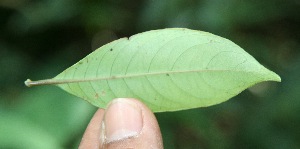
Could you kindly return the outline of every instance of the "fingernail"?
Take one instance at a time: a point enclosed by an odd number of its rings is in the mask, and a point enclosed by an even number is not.
[[[124,99],[120,98],[113,101],[111,103],[108,107],[105,114],[104,120],[104,124],[102,124],[102,129],[104,129],[105,140],[104,141],[105,143],[109,143],[133,137],[137,137],[140,133],[142,129],[143,125],[142,111],[141,110],[137,104],[132,101],[128,99]]]

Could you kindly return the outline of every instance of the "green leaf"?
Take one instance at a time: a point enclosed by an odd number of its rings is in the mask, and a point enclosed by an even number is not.
[[[139,99],[142,101],[155,112],[170,111],[210,106],[223,102],[236,95],[247,88],[257,83],[264,81],[281,81],[279,76],[261,65],[250,55],[241,48],[232,42],[224,38],[205,32],[181,28],[174,28],[170,29],[154,30],[135,35],[129,38],[122,38],[107,44],[101,47],[52,79],[37,81],[32,81],[28,80],[24,83],[29,86],[45,84],[56,84],[61,88],[72,94],[80,97],[98,107],[104,108],[112,99],[120,97],[130,97]]]

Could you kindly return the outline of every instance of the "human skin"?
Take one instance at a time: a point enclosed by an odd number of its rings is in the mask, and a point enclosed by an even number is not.
[[[150,109],[140,101],[136,99],[126,98],[119,98],[113,100],[108,106],[106,110],[102,109],[97,110],[86,129],[79,147],[79,149],[121,149],[125,148],[136,149],[162,149],[163,147],[162,139],[160,130],[156,119],[154,115]]]

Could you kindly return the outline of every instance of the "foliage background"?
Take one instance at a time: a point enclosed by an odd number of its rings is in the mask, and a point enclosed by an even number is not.
[[[279,74],[282,78],[282,83],[276,83],[270,82],[257,85],[228,101],[221,104],[206,108],[201,108],[176,112],[156,114],[162,131],[165,148],[184,149],[192,148],[215,149],[253,149],[295,149],[300,148],[300,99],[300,27],[300,2],[296,0],[174,0],[117,0],[111,1],[105,0],[0,0],[0,148],[20,149],[22,148],[39,149],[77,148],[83,133],[96,108],[81,100],[53,86],[48,86],[33,88],[26,88],[23,83],[28,77],[34,80],[38,79],[51,78],[102,45],[115,39],[154,29],[173,27],[183,27],[210,32],[228,38],[242,47],[264,65]]]

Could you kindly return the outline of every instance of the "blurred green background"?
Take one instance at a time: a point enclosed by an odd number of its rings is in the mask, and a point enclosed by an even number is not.
[[[48,86],[29,88],[25,87],[23,83],[29,77],[34,80],[53,77],[102,45],[118,38],[127,37],[140,32],[170,27],[182,27],[206,31],[228,38],[243,48],[265,66],[278,73],[282,78],[282,83],[267,82],[255,86],[243,92],[236,97],[224,103],[210,107],[174,112],[160,113],[156,115],[160,125],[166,149],[241,149],[300,149],[300,27],[300,1],[296,0],[154,0],[116,0],[112,1],[106,0],[0,0],[0,149],[42,149],[77,148],[86,127],[96,108],[82,100],[67,93],[54,86]]]

